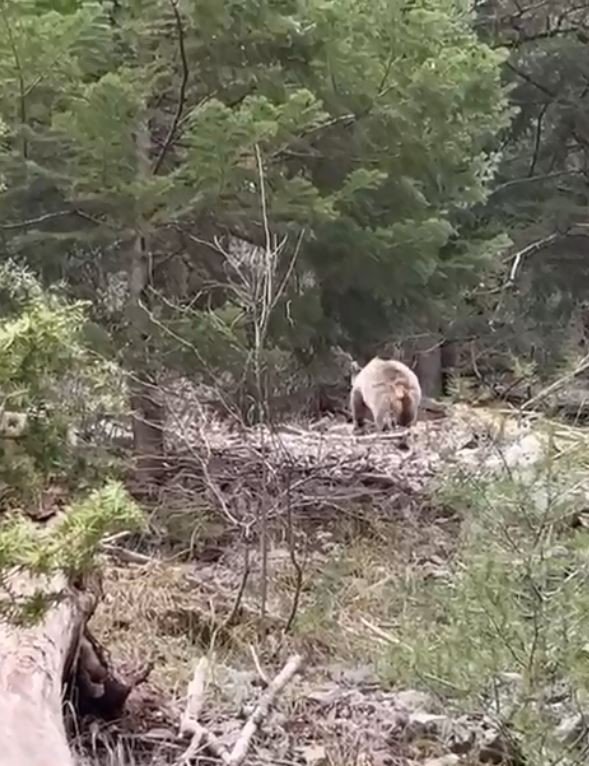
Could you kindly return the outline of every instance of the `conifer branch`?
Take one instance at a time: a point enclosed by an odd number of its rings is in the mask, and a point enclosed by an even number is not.
[[[46,213],[32,218],[0,224],[0,230],[8,231],[27,228],[33,226],[53,220],[71,215],[75,215],[96,225],[103,225],[106,223],[76,208],[63,210]]]
[[[154,166],[152,174],[157,175],[168,151],[172,143],[184,110],[186,98],[186,92],[189,76],[189,71],[186,53],[184,35],[184,29],[181,16],[178,7],[177,0],[169,0],[175,19],[178,36],[178,44],[182,69],[182,73],[176,111],[168,132]]]

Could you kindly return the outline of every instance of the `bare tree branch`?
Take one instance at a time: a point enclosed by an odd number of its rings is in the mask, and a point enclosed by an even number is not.
[[[491,197],[514,186],[529,183],[541,182],[555,178],[580,176],[584,175],[584,172],[579,170],[573,170],[569,171],[556,171],[549,173],[541,174],[534,176],[527,176],[511,179],[510,180],[500,184],[490,191],[489,197]]]
[[[95,217],[77,208],[71,208],[47,213],[28,219],[0,224],[0,230],[8,231],[27,228],[34,226],[53,220],[69,216],[76,216],[85,220],[97,226],[107,226],[112,229],[116,228],[105,221]]]
[[[528,245],[516,253],[511,267],[506,286],[510,286],[515,280],[521,263],[524,258],[537,252],[551,244],[560,238],[560,233],[553,233]]]
[[[0,229],[8,231],[26,228],[51,220],[75,214],[76,211],[69,209],[44,214],[30,219],[24,219],[24,220],[0,224]]]

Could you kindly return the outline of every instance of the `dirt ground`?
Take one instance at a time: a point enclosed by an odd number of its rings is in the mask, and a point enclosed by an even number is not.
[[[447,474],[490,472],[507,463],[519,469],[537,460],[543,440],[531,431],[532,419],[518,419],[500,410],[478,410],[457,405],[437,419],[420,421],[410,432],[408,449],[403,449],[400,434],[352,436],[350,424],[332,417],[313,423],[291,423],[275,429],[234,429],[212,415],[192,421],[172,412],[168,480],[149,504],[149,531],[140,538],[119,539],[106,546],[104,596],[90,627],[111,653],[113,665],[123,674],[151,661],[153,667],[149,680],[130,695],[125,718],[81,736],[87,758],[98,763],[179,763],[190,741],[177,735],[190,681],[201,656],[208,661],[207,687],[199,720],[222,750],[202,742],[193,763],[222,762],[273,677],[294,653],[304,657],[303,669],[284,688],[249,747],[243,763],[351,766],[358,764],[425,764],[432,766],[481,762],[487,747],[487,762],[518,762],[508,737],[484,720],[464,721],[440,696],[424,690],[424,683],[409,689],[394,625],[404,606],[395,586],[412,579],[429,580],[447,577],[460,536],[462,515],[437,497],[437,485]]]

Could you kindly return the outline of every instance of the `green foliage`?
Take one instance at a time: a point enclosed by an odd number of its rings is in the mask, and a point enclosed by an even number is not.
[[[85,306],[80,302],[70,302],[60,289],[45,291],[31,272],[9,260],[0,265],[0,393],[2,397],[0,451],[0,498],[3,517],[0,523],[0,572],[22,568],[31,576],[62,574],[71,579],[84,574],[91,568],[101,539],[107,534],[139,526],[142,520],[140,511],[119,482],[104,483],[104,474],[100,476],[100,486],[81,500],[73,500],[56,523],[44,526],[33,523],[22,511],[33,511],[43,504],[44,493],[58,487],[74,498],[95,481],[87,469],[92,463],[91,449],[82,459],[71,438],[72,431],[91,408],[113,406],[113,369],[90,355],[83,345]],[[6,597],[0,599],[0,612],[11,619],[28,623],[36,621],[58,595],[45,592],[42,582],[37,590],[15,598],[6,584]]]
[[[353,204],[340,194],[341,216],[321,229],[311,251],[312,261],[323,286],[325,308],[360,346],[390,336],[391,328],[401,333],[409,310],[415,321],[435,299],[454,301],[458,291],[482,263],[464,258],[469,248],[457,247],[460,232],[458,214],[466,206],[485,198],[485,187],[496,161],[490,149],[493,135],[506,123],[507,113],[499,81],[499,65],[504,55],[479,44],[469,28],[468,18],[453,3],[418,4],[409,11],[390,3],[342,3],[341,18],[333,11],[319,28],[329,41],[328,73],[336,81],[326,96],[331,104],[341,92],[355,114],[354,127],[329,134],[321,141],[322,151],[341,160],[337,168],[326,170],[328,184],[348,186],[348,173],[354,181],[359,174],[353,163],[377,164],[379,176],[373,170],[365,191],[354,194]],[[456,256],[463,268],[453,267]]]
[[[508,230],[518,251],[535,242],[540,243],[537,249],[522,258],[514,283],[506,295],[496,318],[501,324],[501,345],[518,354],[529,355],[531,348],[541,349],[541,372],[562,362],[561,351],[570,341],[569,322],[581,308],[587,293],[589,275],[586,256],[586,213],[588,200],[585,172],[589,147],[581,128],[587,118],[584,20],[571,0],[561,0],[558,13],[569,20],[565,34],[544,34],[539,31],[551,28],[551,11],[544,5],[527,4],[522,15],[515,2],[502,3],[497,17],[498,2],[480,8],[478,24],[482,35],[493,44],[508,43],[511,53],[505,76],[514,110],[514,116],[510,129],[505,131],[502,140],[503,150],[489,198],[479,209],[479,225]],[[556,241],[544,242],[549,235],[558,235]],[[480,301],[481,311],[487,311],[483,296]],[[488,344],[495,344],[497,338],[489,337]]]
[[[87,574],[91,569],[101,541],[106,535],[125,530],[133,531],[141,528],[143,524],[143,514],[120,483],[111,482],[68,507],[58,522],[48,527],[41,527],[20,514],[10,515],[0,523],[0,571],[7,572],[16,568],[23,568],[31,575],[49,576],[56,573],[64,573],[71,579]],[[0,599],[0,612],[14,620],[32,622],[37,621],[55,597],[52,593],[39,592],[18,601],[8,596]]]
[[[468,244],[459,219],[464,209],[484,199],[496,162],[493,143],[509,117],[499,73],[504,54],[477,41],[467,9],[453,0],[418,1],[409,8],[400,0],[312,2],[187,2],[179,5],[179,22],[167,0],[118,4],[117,8],[82,2],[8,4],[0,26],[6,44],[0,48],[0,116],[7,125],[0,165],[9,191],[0,200],[9,219],[27,218],[58,208],[75,208],[79,213],[44,225],[10,229],[9,247],[48,271],[63,259],[63,243],[98,241],[105,252],[96,265],[105,271],[121,269],[121,256],[141,229],[161,266],[150,272],[155,283],[178,244],[174,232],[184,232],[186,256],[203,274],[197,292],[219,284],[217,264],[193,244],[229,232],[260,244],[265,232],[260,213],[260,180],[256,151],[261,155],[271,233],[296,238],[305,229],[300,270],[315,273],[314,300],[298,304],[314,313],[302,319],[303,335],[295,344],[320,346],[339,337],[362,346],[368,337],[375,343],[399,329],[409,307],[417,324],[434,302],[453,308],[464,283],[486,264]],[[119,322],[119,342],[126,343],[127,323]],[[489,240],[488,251],[496,254],[500,242]],[[24,53],[17,61],[10,37]],[[12,97],[24,77],[20,101]],[[270,341],[283,344],[292,331]],[[312,324],[318,328],[313,339],[307,333]],[[221,304],[234,302],[228,290]],[[149,299],[158,305],[157,291]]]
[[[14,514],[4,520],[0,528],[0,569],[7,570],[16,567],[24,567],[33,574],[48,574],[57,570],[80,574],[89,568],[98,545],[104,536],[122,530],[139,528],[142,518],[141,513],[120,483],[112,482],[101,489],[95,490],[85,499],[74,503],[57,523],[48,527],[41,527],[20,514]]]
[[[137,166],[133,132],[136,128],[141,108],[141,94],[137,92],[137,84],[130,73],[109,73],[96,82],[85,87],[79,97],[73,98],[67,111],[56,114],[53,125],[68,142],[76,147],[76,152],[72,154],[72,164],[70,168],[73,183],[72,196],[88,194],[119,194],[135,180],[137,173]]]
[[[58,292],[44,292],[31,273],[10,262],[5,262],[0,269],[0,294],[3,298],[4,315],[0,320],[0,390],[2,399],[3,435],[0,441],[0,476],[3,506],[38,501],[40,492],[47,481],[72,482],[80,478],[80,463],[70,439],[71,431],[92,407],[113,407],[111,386],[115,369],[88,354],[81,342],[86,308],[79,302],[70,303]],[[22,421],[23,425],[15,437],[10,434],[10,418]]]
[[[361,534],[348,515],[340,521],[331,553],[309,564],[296,630],[308,641],[329,651],[336,662],[355,666],[369,662],[385,685],[400,689],[429,690],[451,716],[478,711],[501,723],[517,739],[526,762],[575,764],[583,762],[583,740],[565,742],[555,733],[559,722],[570,721],[585,705],[589,689],[587,632],[589,628],[589,532],[587,528],[587,498],[588,438],[583,429],[570,429],[536,421],[530,435],[540,440],[536,463],[521,452],[519,465],[510,464],[501,438],[490,444],[479,474],[457,470],[430,486],[433,508],[422,507],[417,517],[377,521],[372,503],[356,504],[353,518],[364,517]],[[375,532],[366,539],[366,525]]]
[[[586,636],[589,629],[588,565],[589,535],[582,526],[574,528],[569,521],[585,506],[582,493],[574,493],[586,465],[584,437],[568,446],[567,457],[560,460],[549,435],[545,462],[526,472],[505,472],[496,478],[455,477],[435,492],[440,503],[459,512],[463,518],[461,542],[445,577],[424,579],[416,573],[403,583],[395,582],[395,608],[403,603],[402,613],[395,619],[395,644],[380,659],[380,672],[400,683],[415,683],[416,677],[423,684],[455,700],[460,706],[481,705],[504,717],[522,736],[527,755],[549,759],[563,754],[562,743],[546,734],[550,729],[544,702],[546,691],[554,682],[566,683],[581,696],[589,691]],[[517,673],[522,685],[500,703],[497,690],[506,674]]]

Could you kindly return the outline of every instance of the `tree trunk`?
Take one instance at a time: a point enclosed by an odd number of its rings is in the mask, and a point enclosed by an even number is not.
[[[164,446],[164,408],[151,367],[149,343],[151,327],[151,320],[148,312],[149,302],[147,291],[151,278],[150,257],[150,230],[142,209],[136,211],[136,232],[134,245],[129,257],[129,299],[128,314],[131,345],[131,399],[134,446],[136,461],[136,477],[142,484],[157,483],[161,478],[163,470]],[[151,173],[149,161],[151,141],[147,117],[143,117],[138,127],[136,141],[137,172],[139,180],[146,180]]]
[[[459,349],[456,341],[449,340],[442,343],[441,350],[441,375],[442,391],[445,396],[449,393],[448,388],[451,378],[454,374],[458,365],[459,355]]]
[[[50,578],[34,578],[21,571],[6,577],[5,588],[16,599],[27,599],[39,592],[58,596],[40,621],[30,626],[0,620],[0,766],[74,766],[75,761],[68,745],[63,713],[64,684],[76,689],[78,708],[111,718],[120,714],[133,685],[124,684],[114,678],[108,669],[100,649],[87,632],[86,625],[101,594],[97,582],[80,589],[69,585],[64,575],[56,575]]]
[[[45,592],[62,593],[64,597],[53,605],[38,624],[25,627],[6,622],[0,622],[0,738],[0,766],[73,766],[74,760],[68,746],[62,710],[63,680],[74,664],[86,622],[96,603],[97,594],[90,591],[80,592],[68,587],[64,577],[58,576],[42,582]],[[41,582],[20,573],[9,580],[10,591],[23,596],[32,595]]]
[[[432,334],[420,340],[419,347],[416,354],[416,370],[424,395],[430,397],[435,398],[441,395],[442,391],[442,357],[440,340]]]
[[[145,380],[147,373],[143,373],[143,380],[135,380],[131,387],[131,405],[133,412],[133,433],[135,460],[135,475],[140,484],[158,483],[162,476],[164,468],[164,410],[160,392],[154,382]]]

